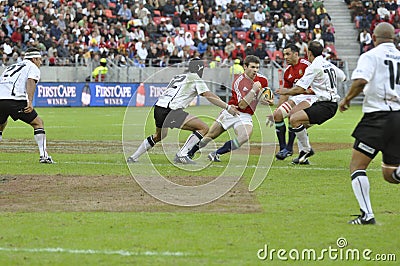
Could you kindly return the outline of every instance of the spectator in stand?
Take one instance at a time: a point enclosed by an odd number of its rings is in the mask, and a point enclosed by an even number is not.
[[[269,34],[268,36],[267,28],[265,27],[261,27],[261,29],[258,35],[260,37],[258,38],[265,42],[268,38]]]
[[[265,44],[261,43],[259,43],[254,53],[254,55],[258,57],[261,60],[259,61],[267,60],[268,58],[267,52],[266,51]]]
[[[205,17],[204,16],[204,14],[199,11],[199,7],[197,6],[195,6],[193,11],[192,13],[192,17],[194,21],[199,22],[201,18]]]
[[[215,13],[215,14],[212,19],[212,25],[217,26],[220,24],[221,24],[222,19],[221,18],[219,14],[220,13]]]
[[[229,25],[230,24],[227,24],[225,19],[221,19],[221,23],[220,24],[216,26],[217,31],[221,34],[223,38],[227,38],[227,36],[231,33],[232,29]]]
[[[197,22],[193,20],[193,16],[189,8],[188,4],[187,3],[184,7],[184,9],[181,14],[180,19],[181,17],[181,22],[187,24],[196,24]]]
[[[226,44],[224,50],[225,53],[229,56],[231,56],[232,52],[236,49],[235,44],[230,40],[232,39],[228,38],[226,40]]]
[[[195,47],[195,42],[193,41],[192,34],[190,32],[186,32],[185,37],[185,45],[186,47],[190,47],[190,50],[197,50],[197,47]]]
[[[246,48],[244,52],[245,52],[246,57],[249,55],[254,55],[255,53],[255,51],[252,45],[252,43],[247,43],[246,46]]]
[[[142,62],[145,62],[146,59],[148,54],[148,49],[147,51],[146,45],[144,41],[140,41],[142,42],[137,42],[142,44],[136,49],[137,55]]]
[[[390,16],[390,12],[388,10],[385,6],[385,3],[383,2],[381,2],[379,8],[377,10],[377,14],[382,18],[384,18],[386,16]]]
[[[302,38],[298,37],[294,39],[296,40],[295,44],[299,49],[299,57],[302,58],[306,58],[306,56],[308,52],[308,47],[307,43],[302,40]]]
[[[245,31],[249,31],[247,30],[251,29],[252,25],[252,21],[249,19],[248,14],[249,13],[243,13],[243,16],[241,20],[242,27]]]
[[[255,41],[256,37],[256,35],[258,35],[255,30],[251,30],[247,31],[245,39],[246,42],[251,42]]]
[[[175,5],[176,4],[174,0],[170,0],[172,1],[167,1],[165,5],[163,6],[162,7],[162,15],[166,17],[173,17],[175,12],[176,12]],[[182,19],[181,21],[183,22],[184,20]]]
[[[167,27],[165,22],[166,22],[165,18],[161,18],[160,22],[157,27],[157,34],[158,34],[162,36],[166,36],[165,37],[167,36],[166,31],[167,33]]]
[[[180,27],[181,23],[180,13],[178,12],[174,12],[174,14],[172,18],[172,24],[176,29],[176,27]]]
[[[129,21],[132,17],[132,13],[130,9],[129,9],[127,4],[123,4],[123,5],[119,10],[117,14],[118,21],[119,20],[125,22],[125,23]]]
[[[278,17],[282,17],[282,16],[284,12],[284,10],[281,5],[281,2],[277,3],[279,2],[275,0],[273,2],[272,0],[272,5],[270,7],[270,12],[271,16],[279,15],[278,16]]]
[[[294,38],[293,37],[297,29],[293,19],[290,19],[290,22],[286,24],[285,24],[284,28],[286,32],[289,36],[290,38]]]
[[[300,18],[297,19],[297,29],[301,31],[299,32],[306,32],[309,28],[309,26],[308,19],[307,19],[305,14],[301,14]]]
[[[326,31],[322,34],[322,38],[324,41],[326,46],[327,45],[334,45],[335,41],[333,29],[333,27],[328,27]]]
[[[276,44],[278,50],[283,50],[287,45],[290,41],[290,38],[286,33],[284,29],[279,33],[278,34],[278,38]]]
[[[231,55],[233,60],[241,58],[242,59],[246,57],[246,55],[243,49],[242,50],[242,46],[240,42],[239,41],[236,45],[235,50],[232,51]]]
[[[185,33],[183,29],[182,29],[178,31],[180,32],[179,33],[177,37],[176,36],[174,42],[176,49],[177,47],[178,51],[181,51],[185,45],[185,41],[184,34]]]
[[[366,28],[364,28],[360,34],[359,36],[360,44],[360,55],[365,52],[369,50],[369,48],[373,48],[371,46],[372,42],[372,38],[370,34]]]
[[[261,26],[265,26],[266,22],[266,16],[263,10],[263,6],[261,5],[259,5],[258,9],[254,14],[254,23]]]
[[[150,21],[146,28],[145,28],[147,33],[150,37],[152,41],[156,41],[158,38],[162,36],[162,34],[158,33],[157,25],[154,21]]]
[[[207,39],[203,39],[198,45],[197,47],[197,51],[199,52],[201,58],[203,58],[204,53],[207,51],[208,46]]]
[[[272,34],[270,36],[269,34],[268,40],[265,42],[266,46],[266,50],[270,52],[271,54],[275,52],[277,50],[276,43],[273,39],[274,38]]]
[[[319,21],[323,20],[326,17],[328,17],[330,21],[331,19],[331,18],[328,13],[326,9],[322,3],[319,5],[320,6],[316,8],[315,12],[319,19]]]
[[[198,25],[198,29],[196,33],[197,38],[200,42],[207,39],[207,32],[206,32],[204,24],[200,23]]]

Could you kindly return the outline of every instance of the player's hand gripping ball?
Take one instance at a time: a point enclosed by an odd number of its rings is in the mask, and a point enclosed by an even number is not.
[[[274,95],[272,91],[269,87],[266,87],[261,90],[261,94],[259,98],[260,99],[260,103],[264,105],[268,105],[270,106],[274,105]]]

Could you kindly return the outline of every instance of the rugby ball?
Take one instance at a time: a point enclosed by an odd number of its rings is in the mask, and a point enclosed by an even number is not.
[[[274,99],[274,95],[272,91],[269,87],[266,87],[262,89],[262,98],[263,96],[265,100],[272,100]]]

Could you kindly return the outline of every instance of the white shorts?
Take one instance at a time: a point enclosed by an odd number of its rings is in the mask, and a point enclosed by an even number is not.
[[[242,125],[249,125],[253,126],[252,117],[250,114],[246,113],[240,112],[240,114],[236,116],[234,116],[230,114],[225,110],[223,110],[220,114],[216,120],[216,121],[220,123],[224,130],[227,130],[232,127],[235,129],[239,126]]]
[[[308,102],[310,106],[317,100],[317,96],[316,95],[306,94],[299,94],[301,95],[297,95],[289,97],[289,100],[291,100],[297,105],[302,102],[305,101],[307,101]]]

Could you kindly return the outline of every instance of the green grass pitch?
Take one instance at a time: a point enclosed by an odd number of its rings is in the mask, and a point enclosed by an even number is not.
[[[352,106],[348,112],[336,114],[335,118],[320,126],[309,129],[310,140],[317,154],[312,157],[310,166],[292,166],[289,160],[273,162],[267,177],[259,188],[251,194],[254,203],[260,206],[259,211],[249,212],[226,208],[222,212],[192,207],[169,207],[149,206],[146,211],[111,211],[100,210],[93,211],[61,211],[62,207],[44,211],[13,211],[13,205],[5,206],[28,195],[23,193],[13,193],[4,189],[12,177],[52,176],[55,183],[43,183],[39,177],[29,194],[35,202],[35,190],[48,186],[54,187],[54,198],[59,193],[68,194],[69,187],[64,187],[63,179],[73,176],[95,177],[108,176],[130,178],[121,143],[125,108],[38,108],[38,112],[45,122],[49,152],[58,163],[54,165],[40,165],[31,127],[10,120],[0,143],[0,211],[0,255],[0,265],[282,265],[295,264],[296,250],[300,252],[296,265],[398,265],[395,261],[378,262],[377,254],[394,261],[393,253],[399,261],[399,187],[383,181],[380,168],[381,159],[380,155],[373,161],[367,173],[370,179],[372,203],[378,224],[374,226],[353,226],[346,224],[353,214],[358,214],[358,206],[352,191],[348,167],[353,139],[349,136],[362,115],[360,106]],[[202,106],[191,108],[189,112],[205,112],[214,118],[219,109]],[[302,258],[300,253],[312,249],[316,251],[317,260]],[[361,259],[347,259],[345,255],[350,249],[359,250]],[[180,173],[171,165],[161,165],[171,177]],[[266,254],[258,251],[266,246],[269,255],[264,261],[257,258]],[[137,108],[138,120],[150,108]],[[76,193],[64,202],[79,200],[80,194]],[[340,249],[336,241],[340,238],[348,244]],[[371,250],[367,255],[370,261],[362,257],[362,251]],[[75,189],[80,189],[81,184],[78,178],[75,183]],[[111,195],[119,195],[120,191],[110,189]],[[338,253],[333,252],[329,258],[328,249],[337,249]],[[139,190],[138,185],[131,181],[132,189]],[[180,141],[184,141],[187,134],[178,135]],[[139,144],[144,137],[139,134],[136,139]],[[220,142],[226,140],[228,135],[222,135]],[[260,133],[255,131],[253,138],[257,139]],[[157,162],[163,163],[164,158],[156,158]],[[90,191],[92,187],[85,185],[85,191]],[[19,189],[23,190],[24,182],[20,182]],[[245,178],[243,183],[248,184],[249,179]],[[321,251],[327,249],[322,258]]]

